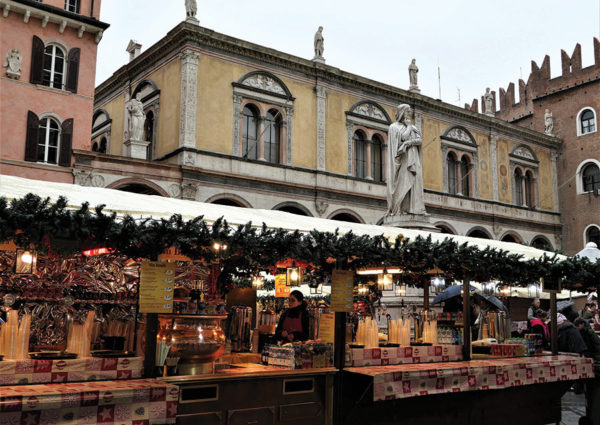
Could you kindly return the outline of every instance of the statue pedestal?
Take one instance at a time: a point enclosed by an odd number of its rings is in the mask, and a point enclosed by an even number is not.
[[[194,17],[187,17],[185,21],[186,23],[190,23],[195,25],[199,25],[200,21]]]
[[[12,79],[19,79],[21,75],[21,73],[19,72],[13,72],[9,67],[6,71],[7,78],[8,77]]]
[[[421,92],[418,86],[412,86],[412,84],[409,88],[409,90],[410,92],[419,93]]]
[[[383,225],[388,226],[420,230],[428,231],[430,232],[439,233],[440,229],[436,227],[431,223],[431,219],[429,215],[403,214],[404,215],[388,216],[384,217]]]
[[[147,160],[147,149],[150,144],[150,141],[143,141],[130,139],[124,142],[125,150],[125,155],[132,158],[138,159],[142,159]]]
[[[325,58],[316,56],[312,59],[313,62],[317,62],[323,64],[325,64]]]

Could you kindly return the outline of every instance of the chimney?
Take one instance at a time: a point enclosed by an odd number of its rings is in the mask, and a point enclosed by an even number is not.
[[[130,56],[129,55],[129,60],[130,62],[140,55],[140,53],[142,45],[138,42],[134,40],[130,40],[130,41],[126,49]]]

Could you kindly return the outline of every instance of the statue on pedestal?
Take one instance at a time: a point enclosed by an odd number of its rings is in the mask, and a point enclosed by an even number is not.
[[[494,113],[492,108],[493,98],[492,94],[490,92],[490,88],[486,88],[486,92],[484,95],[484,104],[485,108],[484,113],[485,115],[494,116]]]
[[[553,128],[554,124],[552,111],[551,113],[548,108],[547,110],[546,108],[544,117],[545,125],[545,131],[544,129],[545,134],[549,135],[553,135]]]
[[[197,11],[197,4],[196,0],[185,0],[186,13],[186,17],[189,18],[195,18]]]
[[[314,47],[315,57],[312,59],[315,60],[324,61],[323,52],[324,54],[324,38],[322,34],[323,28],[324,27],[320,26],[319,27],[314,37]]]
[[[126,107],[129,114],[129,130],[128,139],[142,142],[143,136],[144,116],[143,105],[141,101],[141,95],[139,92],[134,99],[131,99],[127,102]]]
[[[416,64],[416,59],[412,59],[411,63],[408,68],[409,74],[409,81],[410,83],[409,90],[414,91],[418,91],[418,75],[417,75],[419,70]]]
[[[407,214],[426,216],[424,201],[423,181],[421,155],[422,138],[420,132],[416,126],[412,125],[410,118],[410,106],[406,104],[400,104],[397,108],[396,121],[390,125],[388,132],[388,159],[389,163],[387,181],[388,209],[386,216],[397,216]]]

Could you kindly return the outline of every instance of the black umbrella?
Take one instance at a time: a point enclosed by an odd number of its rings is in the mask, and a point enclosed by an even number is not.
[[[484,299],[493,306],[499,309],[500,310],[508,312],[508,310],[501,300],[494,296],[483,296],[483,300]],[[477,292],[475,295],[479,295]]]
[[[570,300],[565,300],[557,302],[557,311],[560,312],[574,305],[574,302]]]
[[[438,304],[452,298],[456,297],[461,296],[462,285],[455,285],[449,287],[442,292],[436,295],[434,299],[432,304]],[[476,290],[477,288],[471,285],[470,286],[470,291]]]

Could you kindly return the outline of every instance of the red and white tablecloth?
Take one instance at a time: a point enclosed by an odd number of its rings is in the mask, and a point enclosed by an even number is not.
[[[0,386],[5,385],[35,384],[48,383],[61,383],[83,381],[133,379],[142,377],[143,360],[140,356],[131,358],[88,358],[65,360],[8,360],[0,361]]]
[[[102,381],[59,384],[26,385],[20,386],[0,387],[0,425],[17,424],[34,425],[77,424],[134,425],[175,424],[179,392],[177,386],[160,381],[148,379],[144,380]]]
[[[344,369],[350,372],[369,376],[373,378],[373,387],[374,401],[397,399],[423,395],[480,390],[487,390],[542,383],[590,378],[594,377],[592,359],[559,354],[558,356],[548,356],[468,361],[448,363],[355,367]]]
[[[436,345],[432,346],[389,347],[373,348],[369,349],[361,348],[350,348],[350,366],[357,366],[399,365],[400,364],[425,363],[459,361],[463,359],[462,345]]]

